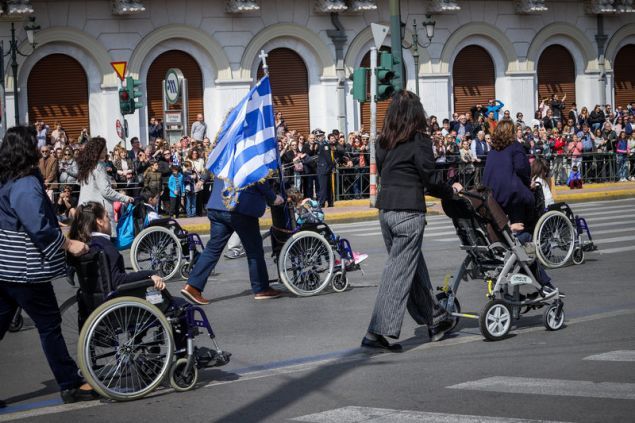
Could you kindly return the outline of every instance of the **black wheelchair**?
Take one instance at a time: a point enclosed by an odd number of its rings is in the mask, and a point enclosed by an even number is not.
[[[199,368],[224,365],[229,362],[230,354],[221,350],[215,339],[215,335],[204,311],[199,307],[191,305],[180,298],[173,298],[167,290],[157,291],[150,279],[132,282],[113,287],[105,254],[100,249],[93,249],[84,256],[71,258],[69,264],[74,268],[79,285],[73,309],[77,310],[76,317],[76,328],[80,329],[77,345],[78,364],[83,376],[99,394],[109,399],[123,401],[138,399],[152,392],[167,378],[171,387],[178,391],[188,391],[196,385]],[[214,348],[194,347],[194,338],[201,333],[201,329],[206,329]],[[63,320],[71,318],[67,313],[63,313]]]

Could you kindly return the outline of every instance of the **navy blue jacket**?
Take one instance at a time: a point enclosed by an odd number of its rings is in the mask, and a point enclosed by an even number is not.
[[[268,182],[254,184],[241,192],[238,198],[238,204],[232,212],[242,214],[247,216],[259,218],[264,214],[267,203],[272,204],[275,200],[276,196]],[[219,179],[215,179],[212,192],[207,205],[207,208],[212,210],[229,211],[225,206],[223,201],[222,192],[224,188],[224,182]]]
[[[98,248],[104,251],[109,265],[112,285],[115,288],[124,283],[134,282],[146,279],[157,273],[151,270],[141,271],[126,273],[123,256],[119,252],[109,238],[97,236],[92,236],[90,243],[90,248]]]
[[[534,195],[530,189],[530,179],[531,171],[529,162],[523,146],[515,141],[501,151],[491,150],[488,154],[482,182],[486,186],[492,189],[494,197],[508,216],[511,223],[524,223],[527,228],[533,224]]]

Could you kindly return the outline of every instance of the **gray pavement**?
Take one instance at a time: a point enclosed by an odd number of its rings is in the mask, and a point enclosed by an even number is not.
[[[635,321],[632,267],[635,244],[635,226],[626,218],[635,206],[635,199],[576,204],[573,211],[587,217],[600,251],[587,254],[587,263],[550,271],[556,285],[566,292],[567,327],[557,332],[545,332],[541,313],[533,312],[519,320],[510,338],[497,342],[483,342],[476,321],[462,321],[457,334],[439,343],[429,344],[426,333],[406,317],[402,335],[407,352],[397,355],[367,356],[357,348],[368,323],[386,255],[376,220],[333,226],[336,231],[350,239],[354,249],[370,254],[362,272],[350,274],[352,289],[340,295],[329,290],[315,297],[299,298],[290,295],[277,300],[255,302],[250,294],[245,260],[221,260],[204,293],[215,301],[205,308],[224,348],[233,353],[232,361],[226,368],[203,370],[198,389],[181,395],[163,389],[151,397],[125,404],[86,403],[79,407],[58,405],[57,389],[41,352],[35,329],[28,329],[16,334],[8,334],[0,344],[0,398],[10,401],[10,408],[0,412],[0,420],[22,418],[32,421],[128,421],[133,415],[144,421],[290,421],[492,421],[496,418],[565,421],[631,421],[635,411],[635,374],[633,325]],[[455,271],[463,257],[449,220],[442,216],[430,216],[424,239],[424,253],[435,285],[441,285],[445,276]],[[480,280],[463,283],[459,295],[463,310],[478,311],[485,303],[485,287]],[[73,294],[71,287],[60,281],[56,286],[60,301]],[[177,293],[183,281],[170,282],[170,291]],[[270,276],[276,275],[271,262]]]

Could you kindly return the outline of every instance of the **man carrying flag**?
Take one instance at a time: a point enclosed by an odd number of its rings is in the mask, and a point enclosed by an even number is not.
[[[228,115],[217,137],[217,144],[208,159],[207,166],[215,178],[213,190],[207,206],[210,223],[210,238],[203,252],[198,258],[191,272],[187,283],[181,292],[191,302],[201,305],[210,304],[202,295],[208,278],[233,232],[237,232],[246,251],[251,285],[256,300],[280,297],[280,292],[270,287],[258,219],[264,214],[266,204],[281,205],[284,201],[281,196],[275,194],[266,179],[279,169],[271,91],[269,77],[265,76]]]

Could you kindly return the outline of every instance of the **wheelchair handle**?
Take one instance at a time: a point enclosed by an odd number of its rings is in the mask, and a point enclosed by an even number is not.
[[[473,198],[478,199],[482,201],[486,201],[485,197],[479,194],[464,190],[461,191],[457,194],[460,195]]]

